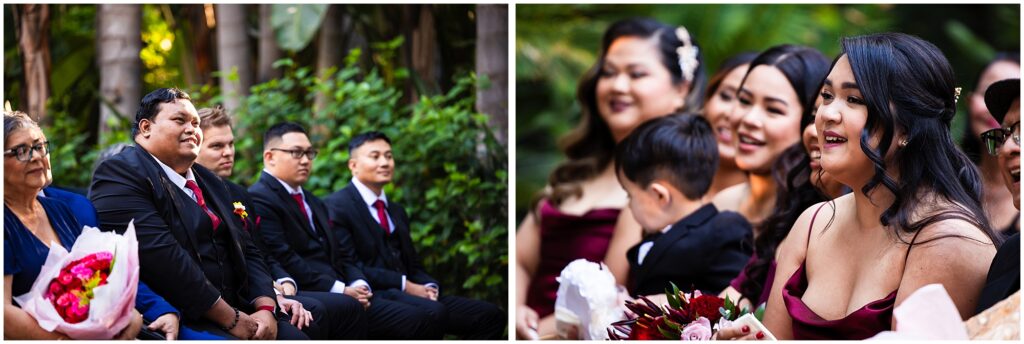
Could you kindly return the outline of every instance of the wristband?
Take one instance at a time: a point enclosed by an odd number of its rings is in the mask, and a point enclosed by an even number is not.
[[[275,307],[270,305],[263,305],[257,307],[257,311],[261,310],[265,310],[271,312],[273,315],[275,312]]]
[[[238,309],[233,307],[232,307],[235,313],[233,322],[232,322],[230,326],[226,327],[222,327],[222,329],[226,331],[230,331],[236,327],[238,323],[240,317],[240,313]]]

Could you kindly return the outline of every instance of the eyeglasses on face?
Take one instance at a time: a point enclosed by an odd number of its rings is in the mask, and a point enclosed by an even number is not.
[[[318,153],[318,149],[300,150],[284,149],[276,148],[272,148],[269,150],[273,150],[280,151],[290,153],[291,156],[296,159],[300,159],[303,155],[307,156],[310,160],[314,160]]]
[[[5,151],[4,152],[4,156],[14,156],[18,161],[27,162],[31,160],[34,152],[38,152],[40,157],[44,157],[48,155],[51,150],[51,144],[47,141],[34,145],[30,146],[27,144],[21,144]]]
[[[999,150],[1001,148],[1008,138],[1012,138],[1016,145],[1020,146],[1020,121],[1017,121],[1008,128],[996,128],[983,132],[980,137],[985,145],[986,151],[993,156],[998,156]]]

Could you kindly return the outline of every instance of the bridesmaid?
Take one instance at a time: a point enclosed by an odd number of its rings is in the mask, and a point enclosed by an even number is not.
[[[748,175],[746,182],[723,190],[712,201],[720,211],[735,211],[741,214],[754,226],[756,240],[762,222],[775,210],[775,200],[778,186],[771,174],[772,167],[783,151],[801,141],[801,119],[809,116],[818,88],[828,69],[828,60],[816,49],[792,45],[779,45],[771,48],[760,54],[752,63],[741,84],[738,94],[739,105],[734,108],[730,118],[736,140],[735,164]]]
[[[619,284],[625,284],[629,268],[625,251],[640,241],[641,229],[626,208],[627,198],[614,173],[612,157],[616,144],[644,121],[676,112],[700,108],[705,79],[699,47],[690,33],[684,27],[673,27],[647,18],[632,18],[613,23],[604,33],[600,58],[581,80],[576,94],[582,111],[580,124],[562,142],[567,159],[550,174],[548,187],[542,193],[539,203],[521,223],[516,235],[517,269],[517,291],[516,330],[518,339],[534,339],[554,333],[554,303],[558,285],[555,278],[568,263],[579,258],[606,262]]]
[[[886,33],[842,39],[842,52],[824,82],[821,105],[815,123],[822,145],[822,166],[825,171],[853,189],[853,193],[810,207],[803,213],[779,248],[778,265],[763,323],[779,339],[865,339],[893,327],[892,310],[916,290],[928,284],[941,283],[948,292],[963,319],[972,315],[999,240],[981,209],[981,179],[975,166],[955,145],[948,130],[957,105],[953,69],[937,47],[916,37],[899,33]],[[763,338],[764,334],[748,329],[732,327],[719,332],[719,338]]]
[[[712,126],[718,143],[719,165],[711,186],[705,196],[708,200],[713,199],[717,193],[731,186],[746,182],[746,173],[738,168],[735,161],[736,149],[736,144],[729,116],[734,108],[738,103],[738,93],[740,85],[749,68],[750,63],[758,54],[754,52],[744,52],[726,59],[721,65],[719,70],[710,78],[704,100],[704,107],[702,114]]]

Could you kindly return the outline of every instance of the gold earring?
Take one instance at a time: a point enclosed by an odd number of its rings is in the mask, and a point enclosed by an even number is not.
[[[907,138],[903,138],[898,144],[901,148],[905,148],[909,143],[909,141]]]

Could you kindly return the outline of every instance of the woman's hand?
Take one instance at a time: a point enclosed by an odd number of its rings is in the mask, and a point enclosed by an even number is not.
[[[278,297],[278,302],[281,308],[281,311],[285,314],[291,315],[290,323],[295,326],[300,330],[309,326],[314,319],[310,311],[304,309],[303,305],[298,301],[289,299],[282,297]]]
[[[114,339],[121,340],[134,340],[137,336],[141,329],[143,321],[142,316],[138,311],[133,309],[131,316],[130,314],[131,320],[129,325],[118,334]]]
[[[539,316],[533,309],[525,305],[519,305],[516,312],[516,339],[523,340],[523,339],[530,340],[539,340],[538,328],[539,326]]]
[[[750,326],[746,325],[735,325],[727,327],[721,328],[713,338],[719,340],[761,340],[766,337],[763,332],[758,331],[755,333],[752,332]]]
[[[148,330],[163,332],[167,340],[176,340],[179,332],[179,317],[174,313],[167,313],[160,316],[148,326]]]

